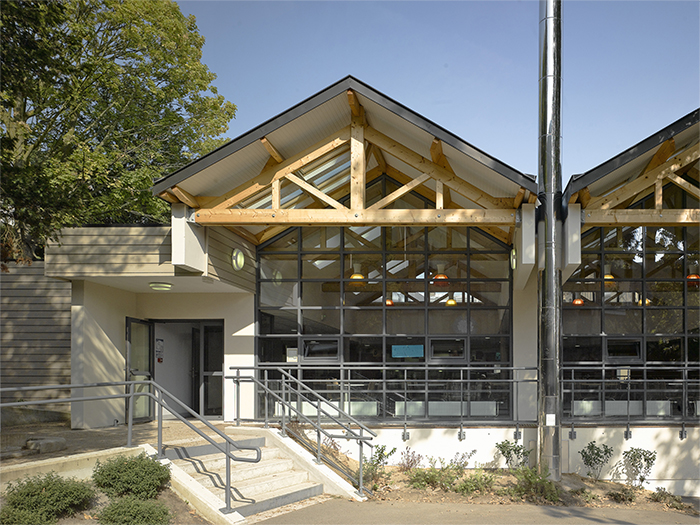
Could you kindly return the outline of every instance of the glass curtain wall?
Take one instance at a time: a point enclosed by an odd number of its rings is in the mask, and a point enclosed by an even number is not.
[[[698,419],[699,364],[698,335],[700,322],[699,229],[695,227],[647,227],[595,228],[582,234],[582,265],[563,286],[563,360],[564,414],[568,418]],[[698,208],[698,202],[675,186],[666,186],[664,190],[664,208]],[[654,199],[653,195],[636,205],[643,208],[654,208]]]
[[[511,274],[508,247],[476,228],[416,227],[307,227],[290,229],[258,249],[257,363],[285,367],[311,387],[355,416],[382,420],[460,417],[494,419],[511,417],[510,367],[511,359]],[[399,207],[428,207],[430,203],[410,195]],[[368,187],[368,201],[374,193]],[[394,191],[390,187],[376,194]]]

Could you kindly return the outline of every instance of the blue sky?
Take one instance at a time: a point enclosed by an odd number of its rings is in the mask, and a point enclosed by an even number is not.
[[[215,83],[220,93],[239,107],[230,127],[228,137],[236,137],[350,74],[502,161],[526,173],[537,174],[539,6],[538,1],[352,1],[274,1],[179,0],[182,13],[195,15],[200,33],[206,38],[202,59],[218,77]],[[565,185],[570,176],[593,168],[700,106],[700,3],[696,1],[586,1],[564,0],[562,8],[562,83],[563,173]]]

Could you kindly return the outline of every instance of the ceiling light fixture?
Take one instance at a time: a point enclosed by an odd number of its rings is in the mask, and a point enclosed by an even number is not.
[[[445,270],[445,263],[437,263],[438,273],[434,276],[433,281],[436,286],[444,287],[449,286],[448,277],[444,272]]]
[[[584,305],[584,300],[581,298],[575,298],[572,303],[574,305],[579,306]]]
[[[163,282],[150,282],[149,285],[150,288],[155,291],[169,291],[171,290],[173,286],[171,283]]]
[[[361,281],[366,278],[361,272],[361,263],[354,263],[353,266],[354,273],[349,277],[353,281],[359,281],[361,282],[353,282],[349,283],[350,286],[361,287],[365,286],[367,284]]]

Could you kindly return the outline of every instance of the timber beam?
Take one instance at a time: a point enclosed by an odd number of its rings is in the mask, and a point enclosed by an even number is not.
[[[690,226],[700,224],[700,209],[587,209],[584,213],[584,223],[586,227],[662,226]]]
[[[516,210],[510,209],[452,209],[444,210],[422,209],[394,209],[352,210],[345,208],[341,209],[203,209],[196,211],[195,220],[198,224],[210,226],[270,225],[299,226],[366,226],[370,225],[383,226],[434,225],[457,226],[501,226],[505,227],[516,226]]]

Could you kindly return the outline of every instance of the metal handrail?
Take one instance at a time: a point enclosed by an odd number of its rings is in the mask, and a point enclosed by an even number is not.
[[[364,453],[363,448],[365,444],[372,446],[370,442],[377,434],[355,418],[327,399],[281,368],[274,368],[282,377],[282,390],[281,395],[268,386],[267,371],[271,369],[265,369],[265,380],[252,376],[241,376],[241,370],[260,370],[260,367],[239,367],[231,366],[230,370],[236,370],[236,376],[225,376],[225,379],[233,380],[237,386],[236,397],[240,401],[240,387],[242,382],[247,382],[255,384],[262,389],[265,395],[265,428],[269,428],[268,405],[268,396],[270,396],[282,406],[281,435],[286,436],[288,431],[287,418],[287,409],[290,414],[294,413],[297,418],[310,425],[316,432],[316,463],[320,464],[324,462],[336,468],[359,487],[357,492],[361,497],[366,492],[371,493],[363,484]],[[358,479],[353,478],[351,474],[341,469],[322,452],[321,434],[330,439],[356,440],[359,448],[359,460]],[[299,407],[297,403],[293,403],[286,398],[292,395],[297,396],[297,401],[301,400],[316,408],[316,416],[315,420],[307,416]],[[340,427],[344,433],[340,434],[331,433],[324,429],[321,420],[322,416],[326,422],[330,422]],[[236,425],[241,424],[240,404],[237,404]],[[350,426],[352,425],[359,427],[359,433]],[[300,436],[292,431],[299,438],[303,440],[306,436]],[[294,388],[291,384],[295,384],[302,388]],[[330,412],[324,409],[324,405],[330,408]],[[308,398],[306,394],[310,394],[313,399]],[[331,411],[338,413],[337,417]]]
[[[231,485],[230,462],[234,461],[256,463],[260,461],[262,456],[260,447],[240,445],[182,402],[176,397],[152,380],[142,380],[138,381],[106,382],[99,383],[0,388],[0,394],[18,392],[115,387],[128,387],[128,393],[96,396],[63,398],[44,400],[24,401],[0,403],[0,408],[49,404],[55,404],[116,399],[128,399],[129,406],[128,413],[127,447],[132,447],[133,419],[134,398],[140,396],[149,398],[156,402],[158,409],[158,433],[157,456],[160,460],[164,457],[163,452],[162,436],[163,408],[167,409],[175,417],[225,455],[226,461],[225,508],[219,510],[224,513],[232,512],[231,501]],[[223,446],[214,439],[203,432],[171,407],[164,399],[164,397],[177,407],[184,410],[218,436],[224,440]],[[255,451],[255,458],[233,456],[231,449],[242,451],[246,450]],[[147,385],[150,389],[146,392],[136,392],[136,385]],[[151,387],[157,395],[150,392]]]

